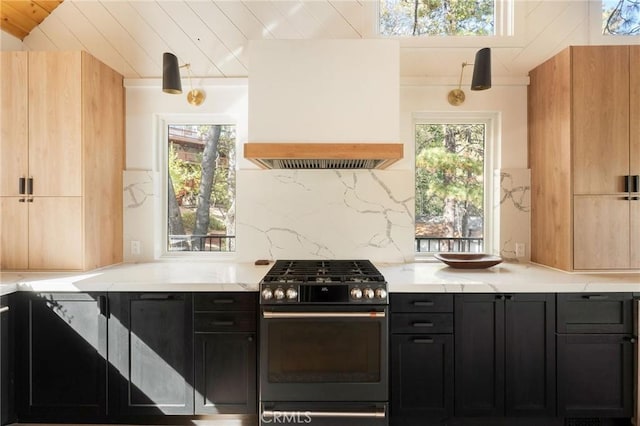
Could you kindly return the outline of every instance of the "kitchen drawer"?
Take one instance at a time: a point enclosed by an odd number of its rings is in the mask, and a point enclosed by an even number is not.
[[[390,303],[391,311],[394,312],[453,312],[453,294],[407,293],[397,293],[395,294],[391,294]]]
[[[572,293],[568,294],[560,293],[557,297],[557,333],[632,333],[633,329],[632,318],[632,303],[633,297],[631,293]]]
[[[453,327],[454,321],[452,313],[393,313],[391,317],[391,333],[398,333],[425,334],[446,333],[453,333]]]
[[[234,312],[228,311],[224,312],[196,313],[194,317],[194,329],[196,333],[203,332],[248,332],[256,330],[256,312],[246,311]]]
[[[257,307],[257,293],[251,292],[217,292],[215,293],[193,293],[194,303],[193,301],[194,311],[197,312],[228,311],[256,311]]]

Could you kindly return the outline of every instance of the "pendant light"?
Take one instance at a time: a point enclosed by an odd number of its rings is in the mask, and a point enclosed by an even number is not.
[[[163,92],[171,94],[181,94],[182,92],[180,68],[186,68],[188,72],[189,81],[191,89],[187,94],[187,99],[188,103],[195,106],[199,106],[204,102],[206,95],[204,90],[193,88],[191,71],[189,63],[183,65],[179,65],[177,57],[173,54],[166,51],[163,55]]]
[[[458,88],[451,90],[448,94],[448,102],[454,106],[459,106],[465,101],[466,97],[464,92],[461,88],[464,68],[469,65],[474,65],[472,81],[470,89],[473,91],[485,90],[491,88],[491,52],[490,48],[483,48],[476,52],[475,60],[472,64],[465,62],[462,63],[461,71],[459,81]]]

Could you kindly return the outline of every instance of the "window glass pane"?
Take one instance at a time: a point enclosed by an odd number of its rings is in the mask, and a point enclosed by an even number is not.
[[[602,29],[604,35],[640,35],[640,0],[602,0]]]
[[[168,125],[168,233],[167,251],[235,251],[235,134],[236,130],[234,125]]]
[[[485,124],[417,124],[416,129],[416,216],[416,247],[418,252],[437,252],[446,251],[469,252],[481,252],[483,248],[484,228],[484,161],[486,128]]]
[[[489,36],[495,34],[495,0],[380,0],[380,34],[390,36]]]

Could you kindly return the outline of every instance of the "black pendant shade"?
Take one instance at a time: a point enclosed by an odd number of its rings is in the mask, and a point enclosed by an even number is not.
[[[485,90],[491,88],[491,52],[490,48],[482,48],[476,52],[474,64],[473,77],[472,76],[471,90],[477,91],[480,90]]]
[[[173,54],[166,51],[163,55],[163,92],[173,94],[181,94],[182,92],[181,80],[179,66],[177,57]]]

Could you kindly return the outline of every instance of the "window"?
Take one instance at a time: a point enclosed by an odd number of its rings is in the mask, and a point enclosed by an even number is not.
[[[380,34],[387,36],[489,36],[496,35],[496,0],[380,0],[379,13]]]
[[[415,226],[416,252],[429,253],[446,251],[467,252],[482,252],[490,249],[485,239],[489,215],[490,197],[490,184],[491,168],[488,159],[488,149],[491,131],[491,120],[417,120],[415,126],[416,167]]]
[[[235,125],[207,124],[169,124],[167,128],[167,184],[168,188],[167,207],[167,252],[189,251],[224,252],[235,251],[235,158],[236,130]]]
[[[634,35],[640,35],[640,0],[602,0],[601,6],[602,20],[602,35],[621,35],[625,36]]]

